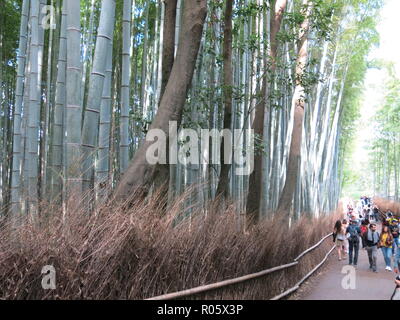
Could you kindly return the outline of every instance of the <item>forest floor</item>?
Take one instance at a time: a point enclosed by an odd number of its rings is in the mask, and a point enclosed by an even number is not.
[[[374,273],[369,268],[368,256],[366,250],[361,248],[359,252],[358,265],[355,274],[355,289],[346,289],[342,287],[342,281],[348,274],[348,270],[343,267],[348,266],[348,255],[343,261],[338,261],[336,251],[334,251],[324,268],[315,276],[305,283],[299,291],[294,295],[290,297],[290,300],[389,300],[394,290],[395,286],[394,280],[397,274],[385,270],[385,265],[382,253],[379,249],[377,262],[378,268],[378,273]]]

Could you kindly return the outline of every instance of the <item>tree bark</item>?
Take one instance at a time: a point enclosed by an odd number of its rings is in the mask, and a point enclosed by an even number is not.
[[[223,54],[223,58],[224,96],[224,102],[225,106],[224,111],[224,129],[231,130],[232,114],[233,69],[232,66],[232,21],[233,1],[227,0],[226,4],[224,22],[224,31]],[[216,193],[216,197],[222,196],[227,199],[228,195],[229,174],[232,164],[224,163],[225,137],[221,144],[220,148],[221,168],[218,186]]]
[[[260,208],[262,181],[262,164],[263,154],[260,152],[256,152],[254,158],[254,169],[249,178],[249,187],[252,189],[248,192],[246,210],[247,215],[258,214]],[[286,10],[287,0],[279,0],[275,2],[274,19],[271,19],[270,48],[269,57],[271,61],[271,70],[270,68],[271,77],[273,77],[276,70],[276,64],[278,44],[276,36],[280,29],[284,11]],[[254,131],[255,136],[261,139],[263,137],[265,106],[268,99],[268,79],[266,73],[263,78],[262,89],[262,96],[256,107],[255,116],[252,127]],[[264,70],[265,74],[268,70]]]
[[[160,129],[169,137],[169,121],[176,121],[179,125],[182,118],[182,114],[188,90],[192,80],[196,61],[200,45],[203,28],[207,11],[207,0],[185,0],[183,19],[183,31],[181,34],[176,59],[156,116],[151,125],[150,129]],[[146,159],[146,152],[152,142],[144,140],[141,144],[129,166],[114,193],[114,199],[121,201],[126,200],[135,191],[139,191],[142,195],[146,195],[150,186],[154,179],[156,165],[149,164]]]
[[[177,4],[177,0],[164,0],[165,7],[165,11],[163,31],[162,66],[162,74],[160,100],[161,101],[165,91],[165,89],[169,79],[174,62],[175,54],[175,32],[176,20]],[[156,171],[157,169],[157,177],[155,181],[155,188],[158,189],[162,187],[166,189],[168,188],[169,181],[170,175],[170,170],[174,170],[176,167],[167,164],[163,165],[158,165]],[[169,157],[169,153],[167,148],[167,160]]]
[[[291,142],[288,163],[286,170],[286,178],[284,187],[278,203],[277,211],[279,215],[288,215],[292,206],[292,202],[294,195],[298,177],[298,170],[301,157],[302,131],[302,127],[304,115],[305,101],[305,94],[303,85],[301,81],[305,70],[308,56],[308,44],[309,22],[309,17],[312,7],[312,5],[308,3],[308,0],[304,0],[304,4],[308,6],[305,13],[305,19],[301,25],[298,44],[298,54],[296,64],[296,86],[292,101],[294,108],[294,122],[291,137]]]
[[[177,0],[164,0],[165,9],[164,24],[163,28],[162,65],[162,82],[160,98],[162,98],[166,88],[174,62],[175,36],[176,17],[177,5]]]

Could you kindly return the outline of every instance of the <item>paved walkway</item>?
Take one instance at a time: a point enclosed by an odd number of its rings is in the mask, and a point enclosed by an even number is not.
[[[312,280],[307,291],[299,295],[298,299],[305,300],[389,300],[394,290],[395,285],[394,280],[397,275],[393,272],[386,271],[383,256],[381,250],[379,250],[377,263],[378,267],[378,273],[374,273],[369,269],[369,265],[367,253],[364,249],[360,249],[359,254],[358,266],[355,270],[355,289],[344,289],[342,285],[343,280],[350,272],[343,267],[348,266],[348,257],[344,260],[338,261],[336,251],[332,253],[332,257],[329,264],[323,272]]]

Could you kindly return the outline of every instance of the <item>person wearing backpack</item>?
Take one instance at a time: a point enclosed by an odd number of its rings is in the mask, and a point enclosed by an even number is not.
[[[361,229],[358,225],[358,220],[357,220],[353,218],[351,221],[350,225],[348,226],[346,231],[347,237],[349,244],[349,265],[352,265],[357,266],[359,249],[359,245],[360,239],[359,237],[361,233]]]
[[[366,248],[368,255],[370,267],[376,274],[377,270],[377,253],[378,251],[377,246],[380,238],[380,234],[377,231],[376,224],[372,222],[369,226],[369,230],[363,235],[363,239],[366,245]]]
[[[382,228],[382,232],[380,236],[378,247],[381,248],[384,258],[386,266],[385,270],[389,271],[392,271],[391,266],[392,248],[393,242],[393,238],[392,234],[391,234],[388,226],[383,226]]]
[[[360,233],[362,242],[362,248],[365,248],[366,246],[366,244],[364,240],[364,235],[367,231],[368,233],[368,227],[369,223],[370,223],[368,219],[364,219],[361,223],[360,229],[361,231],[361,235]]]
[[[394,257],[395,253],[399,251],[399,226],[397,218],[392,220],[392,225],[390,226],[389,227],[391,233],[393,237],[393,251],[392,253]]]

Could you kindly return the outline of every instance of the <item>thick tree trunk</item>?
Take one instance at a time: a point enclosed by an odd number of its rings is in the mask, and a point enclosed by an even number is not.
[[[161,73],[161,85],[160,102],[164,94],[171,72],[174,63],[175,53],[175,32],[176,22],[177,4],[177,0],[164,0],[165,10],[163,30],[162,60]],[[157,168],[156,179],[154,185],[156,189],[163,188],[166,193],[168,189],[170,176],[170,170],[175,170],[175,166],[166,164],[164,165],[158,165]],[[169,153],[167,148],[167,160],[169,157]]]
[[[162,61],[162,81],[160,98],[162,98],[170,76],[174,61],[175,37],[176,16],[177,6],[177,0],[164,0],[165,7],[165,11],[163,31],[163,38]]]
[[[305,18],[300,28],[300,32],[298,44],[298,55],[296,65],[296,86],[292,101],[294,108],[294,122],[291,136],[291,140],[288,163],[286,171],[286,181],[281,195],[279,201],[277,210],[278,214],[285,215],[289,214],[292,207],[292,203],[297,183],[299,167],[301,156],[302,135],[303,127],[303,122],[305,103],[305,92],[301,80],[305,70],[308,56],[308,44],[309,22],[309,17],[312,7],[308,2],[308,0],[304,0],[304,4],[308,4]]]
[[[248,215],[259,213],[261,197],[262,183],[262,164],[263,154],[259,151],[255,153],[254,160],[254,169],[249,178],[249,190],[247,200],[246,211]],[[278,44],[276,37],[281,27],[282,20],[284,11],[286,10],[287,0],[279,0],[275,2],[274,19],[271,19],[270,48],[269,57],[271,61],[271,67],[270,72],[272,79],[276,70],[276,64]],[[262,91],[262,96],[258,104],[257,102],[254,121],[252,126],[255,135],[258,139],[262,139],[264,135],[263,131],[264,127],[264,121],[265,109],[268,99],[268,82],[267,75],[263,76]],[[264,70],[265,74],[268,70]]]
[[[224,22],[224,24],[223,58],[224,64],[223,63],[224,91],[224,102],[225,106],[224,111],[224,129],[231,130],[232,114],[232,103],[233,81],[232,54],[232,21],[233,1],[227,0],[226,3]],[[231,168],[230,164],[224,162],[225,155],[224,153],[226,141],[224,137],[220,147],[221,168],[218,186],[216,192],[216,196],[224,196],[224,198],[228,198],[229,173]]]
[[[189,87],[191,83],[201,40],[202,33],[207,10],[207,4],[206,0],[187,0],[184,5],[183,24],[183,31],[180,38],[177,54],[165,92],[163,96],[157,113],[150,129],[161,129],[168,137],[169,133],[169,121],[176,121],[179,125],[181,121],[183,109]],[[136,153],[129,167],[120,182],[113,196],[118,200],[126,200],[136,188],[145,195],[154,179],[156,165],[150,165],[146,159],[147,148],[154,143],[150,141],[143,141]]]

